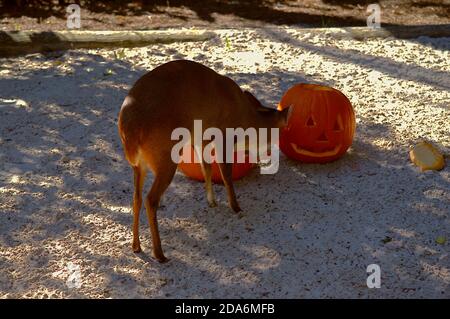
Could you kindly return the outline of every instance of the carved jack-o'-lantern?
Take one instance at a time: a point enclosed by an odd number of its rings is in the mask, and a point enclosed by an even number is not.
[[[297,84],[291,88],[286,92],[278,106],[279,110],[292,105],[293,109],[287,126],[281,131],[280,140],[280,148],[286,156],[300,161],[314,163],[323,163],[333,161],[340,157],[345,153],[352,143],[356,125],[354,112],[351,104],[347,97],[339,91],[333,88],[319,85],[309,84]]]
[[[204,179],[200,163],[195,163],[194,160],[197,156],[193,147],[188,145],[183,148],[183,153],[181,162],[178,164],[178,168],[187,176],[195,180],[204,181]],[[254,167],[254,163],[250,163],[249,155],[245,155],[245,163],[237,163],[238,158],[238,154],[236,151],[234,154],[234,162],[232,168],[232,179],[236,180],[240,179],[249,173],[252,168]],[[218,164],[214,160],[211,165],[211,178],[213,183],[219,184],[223,184],[223,182]],[[191,147],[191,152],[186,152],[186,147]]]

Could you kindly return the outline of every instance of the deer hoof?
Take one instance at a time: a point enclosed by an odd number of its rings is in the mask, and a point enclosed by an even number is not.
[[[160,256],[155,256],[155,257],[159,263],[165,263],[169,261],[168,257],[167,259],[164,255]]]
[[[141,248],[140,244],[138,241],[137,243],[133,243],[132,248],[134,253],[140,253],[142,251]]]
[[[207,203],[210,205],[208,206],[212,208],[217,207],[217,205],[216,201],[212,201]]]
[[[234,212],[237,213],[241,212],[242,210],[239,205],[235,204],[237,205],[234,205],[231,207]]]

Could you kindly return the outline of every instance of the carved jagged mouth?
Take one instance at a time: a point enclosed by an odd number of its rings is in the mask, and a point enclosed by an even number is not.
[[[333,156],[337,154],[341,148],[343,144],[339,144],[334,147],[334,149],[322,152],[315,152],[309,151],[300,147],[293,143],[291,143],[291,145],[295,152],[299,154],[308,156],[317,157]]]

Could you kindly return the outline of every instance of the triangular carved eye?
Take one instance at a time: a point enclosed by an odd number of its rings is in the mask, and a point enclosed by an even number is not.
[[[306,124],[306,126],[311,126],[309,127],[314,126],[316,125],[314,119],[313,120],[312,116],[310,116],[307,121]]]
[[[334,125],[333,131],[339,132],[343,130],[343,124],[342,119],[340,115],[339,116],[338,114],[337,119]]]

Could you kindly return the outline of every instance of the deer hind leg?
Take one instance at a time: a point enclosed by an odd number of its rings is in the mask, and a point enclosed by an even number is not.
[[[147,172],[145,168],[141,165],[133,166],[134,178],[134,185],[133,208],[133,237],[132,248],[135,253],[140,253],[141,249],[139,237],[139,220],[140,212],[142,205],[142,190]]]
[[[202,149],[198,147],[194,147],[197,157],[200,159],[202,172],[205,180],[205,188],[207,195],[207,200],[210,207],[215,207],[217,206],[212,185],[211,176],[211,164],[205,161],[205,160],[202,155]]]
[[[211,164],[204,161],[202,161],[201,166],[203,174],[205,181],[205,189],[207,193],[207,200],[210,207],[216,207],[217,205],[216,200],[215,202],[215,197],[212,184],[211,175]]]
[[[229,204],[232,210],[237,213],[241,211],[241,209],[236,199],[236,195],[234,190],[232,178],[232,163],[218,163],[220,171],[222,178],[223,181],[227,191],[228,199]]]
[[[169,153],[169,158],[165,161],[160,161],[165,164],[154,170],[155,176],[151,189],[147,195],[145,202],[146,210],[150,226],[151,236],[152,236],[153,250],[154,257],[160,262],[165,262],[168,260],[164,255],[162,250],[156,214],[161,197],[171,182],[176,171],[177,164],[171,161]]]

